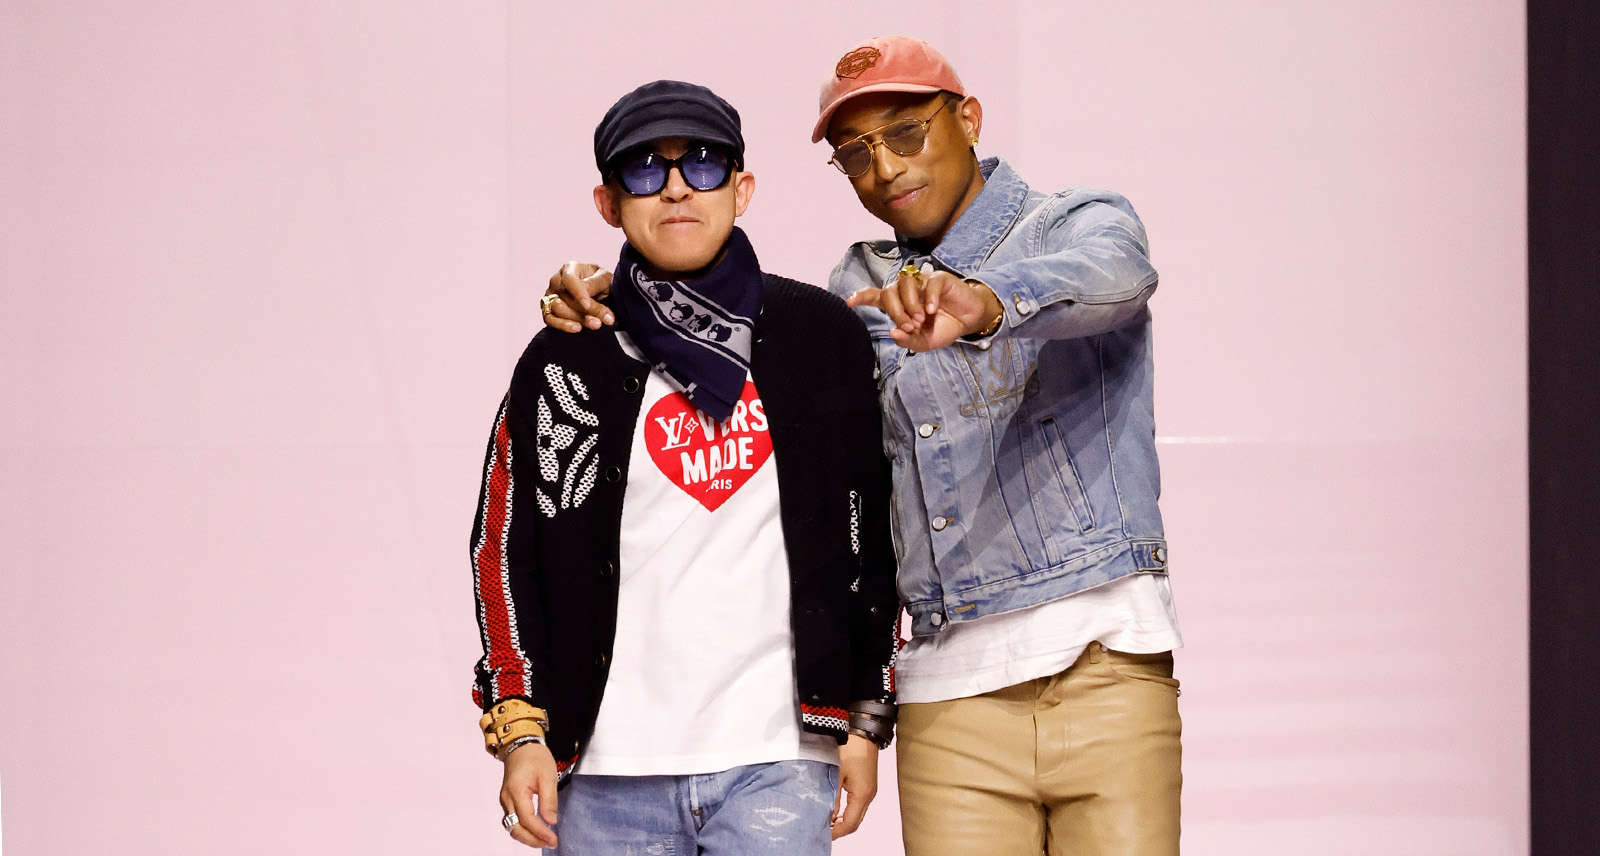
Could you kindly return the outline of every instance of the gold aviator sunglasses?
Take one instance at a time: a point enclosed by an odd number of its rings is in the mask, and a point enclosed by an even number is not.
[[[901,157],[919,153],[924,147],[931,122],[952,103],[958,100],[945,97],[933,113],[926,119],[907,118],[894,121],[867,132],[835,148],[829,162],[848,177],[853,178],[861,175],[872,166],[873,146],[882,145]]]

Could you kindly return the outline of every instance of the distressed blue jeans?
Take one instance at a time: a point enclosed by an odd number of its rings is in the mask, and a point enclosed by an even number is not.
[[[560,795],[557,856],[744,856],[749,853],[776,856],[824,856],[831,852],[831,812],[838,786],[838,767],[817,761],[793,760],[736,767],[719,773],[675,776],[603,776],[576,774]]]

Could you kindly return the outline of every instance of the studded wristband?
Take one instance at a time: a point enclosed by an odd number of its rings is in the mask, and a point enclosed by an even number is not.
[[[543,738],[549,727],[548,718],[545,711],[519,699],[513,699],[496,704],[480,718],[480,727],[484,733],[486,751],[500,758],[500,748],[524,737],[534,737]]]

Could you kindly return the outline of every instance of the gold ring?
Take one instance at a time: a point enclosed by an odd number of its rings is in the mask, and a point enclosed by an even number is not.
[[[555,294],[548,294],[540,298],[540,303],[543,314],[550,314],[552,305],[558,301],[559,297]]]
[[[898,274],[903,277],[909,276],[920,279],[921,275],[920,268],[912,264],[904,264]]]

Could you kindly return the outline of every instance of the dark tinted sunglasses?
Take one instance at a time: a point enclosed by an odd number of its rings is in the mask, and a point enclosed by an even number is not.
[[[612,162],[611,170],[625,191],[634,196],[647,196],[659,193],[666,183],[671,169],[677,168],[688,186],[698,191],[714,190],[724,185],[737,164],[731,150],[719,146],[695,146],[674,160],[646,150],[623,154]]]

